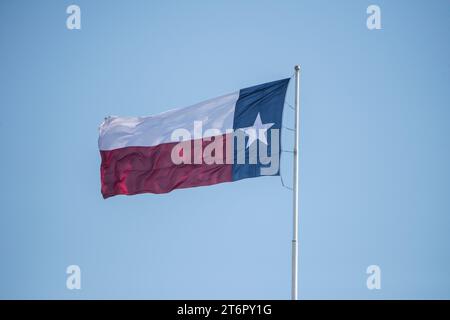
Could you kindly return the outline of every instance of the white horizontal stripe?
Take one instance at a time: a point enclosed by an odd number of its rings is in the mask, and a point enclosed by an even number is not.
[[[111,150],[131,146],[155,146],[164,143],[172,142],[171,135],[174,130],[182,128],[188,130],[194,136],[194,121],[202,121],[203,132],[209,129],[218,129],[223,134],[228,129],[232,129],[234,116],[235,104],[239,97],[239,92],[226,95],[205,101],[191,106],[168,111],[157,115],[144,117],[121,117],[113,116],[109,117],[100,125],[99,146],[99,150]]]

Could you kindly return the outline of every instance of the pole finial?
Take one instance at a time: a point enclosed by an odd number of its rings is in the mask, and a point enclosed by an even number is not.
[[[299,71],[300,69],[300,65],[295,65],[294,69],[296,70],[294,71]]]

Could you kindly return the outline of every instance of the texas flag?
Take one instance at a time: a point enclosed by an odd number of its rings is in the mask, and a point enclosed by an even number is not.
[[[187,107],[168,111],[154,116],[138,117],[125,117],[109,116],[100,126],[98,143],[101,156],[101,191],[104,199],[115,195],[131,195],[143,193],[166,193],[175,189],[210,185],[266,175],[279,175],[280,147],[283,109],[289,78],[250,87]]]

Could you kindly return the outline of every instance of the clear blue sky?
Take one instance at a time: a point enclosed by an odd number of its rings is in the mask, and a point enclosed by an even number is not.
[[[449,1],[81,1],[8,1],[0,2],[0,135],[2,144],[0,197],[0,298],[148,298],[152,299],[181,298],[255,298],[286,299],[290,298],[291,192],[281,186],[279,177],[266,177],[207,187],[180,190],[164,195],[119,196],[104,201],[100,193],[98,127],[105,115],[148,115],[187,105],[256,84],[291,76],[295,64],[302,64],[301,95],[300,298],[450,298],[450,130]],[[82,8],[82,30],[66,30],[66,7],[73,2]],[[82,269],[82,290],[66,290],[66,266],[77,263]],[[381,6],[382,30],[369,31],[366,27],[366,7],[373,3]],[[366,268],[375,263],[382,269],[382,289],[371,291],[366,288]],[[290,153],[281,163],[285,180],[291,181]],[[286,109],[285,124],[292,125],[292,113]],[[283,138],[287,149],[292,141],[286,131]],[[292,86],[287,99],[292,102]]]

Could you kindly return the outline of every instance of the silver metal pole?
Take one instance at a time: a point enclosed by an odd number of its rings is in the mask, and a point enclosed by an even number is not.
[[[298,231],[299,197],[298,191],[299,183],[299,179],[298,175],[299,171],[299,163],[298,148],[300,140],[300,107],[299,103],[300,87],[300,66],[296,64],[295,69],[295,139],[293,152],[294,160],[293,168],[294,166],[293,183],[293,228],[292,251],[292,291],[291,295],[293,301],[298,299]]]

